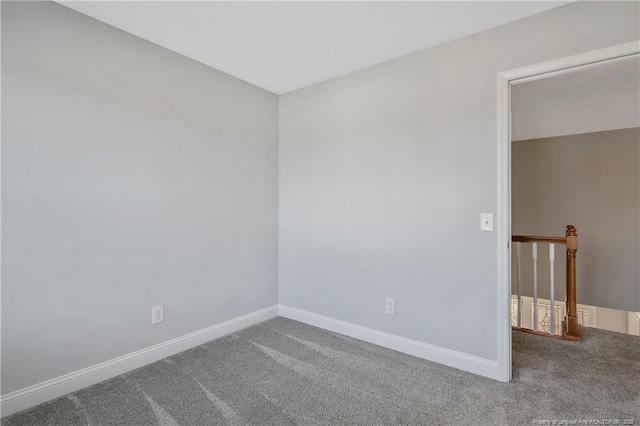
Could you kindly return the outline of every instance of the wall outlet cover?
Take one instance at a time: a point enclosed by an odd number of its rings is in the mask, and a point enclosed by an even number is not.
[[[152,324],[156,324],[164,321],[164,307],[163,305],[160,305],[152,307]]]
[[[385,303],[385,312],[389,314],[395,314],[395,299],[391,298],[386,298]]]

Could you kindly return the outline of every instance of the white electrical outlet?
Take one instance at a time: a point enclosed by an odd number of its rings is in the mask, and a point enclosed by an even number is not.
[[[395,314],[395,299],[391,298],[386,298],[385,305],[385,312],[389,314]]]
[[[158,306],[152,307],[152,324],[156,324],[164,321],[164,308],[163,304]]]

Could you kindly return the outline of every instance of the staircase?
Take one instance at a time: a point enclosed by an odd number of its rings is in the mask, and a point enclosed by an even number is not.
[[[512,240],[516,255],[516,266],[517,276],[515,282],[514,296],[516,303],[512,303],[512,316],[516,325],[512,329],[573,341],[582,341],[578,317],[576,290],[576,257],[578,246],[578,239],[576,228],[572,225],[567,225],[564,237],[535,236],[513,235]],[[522,260],[522,244],[531,244],[532,277],[533,295],[532,312],[533,310],[532,328],[523,327]],[[565,314],[561,322],[558,317],[562,311],[555,301],[555,262],[556,246],[566,247],[566,294]],[[538,247],[543,244],[548,244],[549,278],[549,298],[548,303],[539,303],[538,292]]]

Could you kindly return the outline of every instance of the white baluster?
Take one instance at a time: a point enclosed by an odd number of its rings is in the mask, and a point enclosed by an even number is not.
[[[554,257],[555,259],[554,250],[554,244],[550,244],[549,247],[550,272],[550,307],[551,311],[550,316],[550,334],[553,335],[555,334],[555,320],[554,297]]]
[[[521,242],[516,242],[517,271],[517,327],[520,328],[522,327],[521,318],[522,305],[521,296]]]
[[[533,272],[533,330],[536,331],[538,330],[538,317],[537,294],[537,243],[532,243]]]

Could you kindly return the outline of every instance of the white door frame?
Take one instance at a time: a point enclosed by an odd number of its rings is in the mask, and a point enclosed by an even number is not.
[[[511,328],[510,309],[511,291],[510,287],[511,273],[511,255],[510,251],[511,227],[511,126],[510,114],[511,86],[517,84],[572,72],[607,62],[619,60],[630,56],[640,54],[640,40],[627,43],[512,70],[499,73],[497,80],[498,97],[497,101],[498,163],[498,188],[496,224],[498,248],[497,269],[498,273],[497,292],[497,313],[498,335],[497,341],[498,367],[499,381],[511,381],[512,364],[511,355]]]

